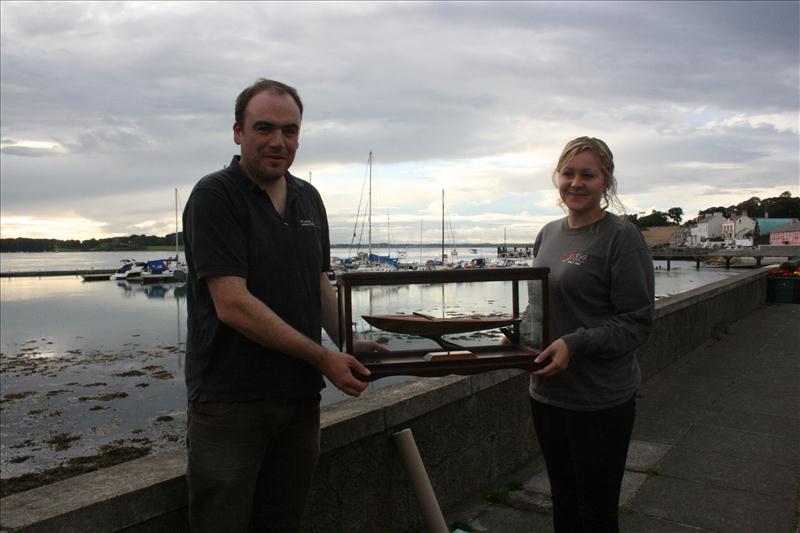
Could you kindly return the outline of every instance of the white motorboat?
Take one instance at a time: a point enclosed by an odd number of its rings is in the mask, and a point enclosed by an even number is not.
[[[128,280],[140,277],[146,265],[146,262],[138,262],[133,259],[122,259],[123,266],[110,276],[110,280]]]

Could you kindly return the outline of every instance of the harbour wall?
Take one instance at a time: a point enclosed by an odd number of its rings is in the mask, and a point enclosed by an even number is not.
[[[532,460],[539,452],[529,412],[527,372],[507,370],[474,375],[410,380],[370,392],[368,396],[322,408],[322,452],[302,530],[310,532],[363,531],[420,531],[425,528],[415,496],[392,439],[393,433],[411,428],[440,505],[445,513],[467,497]],[[155,456],[139,459],[0,499],[0,532],[187,532],[186,513],[185,450],[178,449]],[[645,381],[762,304],[766,297],[766,269],[758,269],[656,302],[656,322],[650,339],[640,351],[640,363]]]

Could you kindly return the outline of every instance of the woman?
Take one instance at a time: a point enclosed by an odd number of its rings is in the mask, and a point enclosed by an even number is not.
[[[607,211],[608,206],[621,207],[616,194],[613,154],[601,139],[582,137],[568,142],[559,158],[553,179],[568,216],[547,224],[535,240],[533,267],[549,267],[550,338],[555,340],[535,359],[547,365],[532,373],[530,388],[534,425],[545,460],[551,485],[556,532],[618,531],[618,501],[635,411],[635,398],[641,379],[635,351],[648,337],[653,320],[654,288],[653,264],[647,245],[637,228],[626,220]]]

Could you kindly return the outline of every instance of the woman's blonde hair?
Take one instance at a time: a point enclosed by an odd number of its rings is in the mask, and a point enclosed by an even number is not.
[[[614,174],[614,166],[613,155],[607,144],[600,139],[583,136],[569,141],[565,146],[559,158],[553,174],[553,184],[558,187],[558,175],[574,156],[583,151],[590,151],[596,158],[604,176],[604,186],[603,197],[605,204],[601,208],[605,210],[610,207],[619,213],[624,213],[625,208],[617,195],[617,183]],[[564,203],[559,199],[559,206]]]

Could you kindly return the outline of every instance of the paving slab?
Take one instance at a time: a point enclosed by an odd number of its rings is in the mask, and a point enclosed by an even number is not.
[[[794,438],[800,434],[800,420],[766,413],[755,414],[739,410],[708,410],[697,420],[698,424],[723,427],[742,430],[746,430],[789,438]]]
[[[692,424],[691,422],[684,419],[669,418],[651,415],[647,416],[637,413],[632,438],[638,440],[658,444],[663,444],[670,445],[676,442],[688,431]],[[703,413],[697,413],[695,418],[699,420],[703,418]]]
[[[663,444],[638,440],[631,440],[626,461],[626,470],[641,472],[645,472],[656,467],[663,457],[668,453],[672,446]]]
[[[684,524],[661,518],[645,515],[634,512],[632,513],[622,513],[619,519],[620,531],[624,532],[647,533],[696,533],[708,530],[695,526]]]
[[[660,475],[651,478],[642,486],[629,504],[635,512],[701,528],[730,533],[781,532],[791,533],[796,525],[794,494],[779,498],[703,483]]]
[[[748,413],[755,418],[766,415],[775,415],[795,420],[800,419],[800,410],[798,400],[793,392],[785,397],[779,397],[774,394],[757,394],[750,391],[744,392],[737,392],[731,391],[720,397],[714,405],[715,408]],[[774,388],[778,389],[785,385],[776,384]],[[766,384],[765,389],[770,387]]]
[[[671,453],[686,457],[701,455],[707,453],[715,453],[737,457],[743,459],[775,464],[784,465],[789,468],[797,468],[798,446],[797,441],[792,439],[768,434],[717,426],[703,425],[695,425],[687,433],[679,443],[675,445]]]
[[[797,471],[786,466],[755,461],[751,459],[708,452],[702,454],[690,455],[682,454],[668,455],[657,469],[659,474],[710,484],[777,497],[792,493],[798,485]]]

